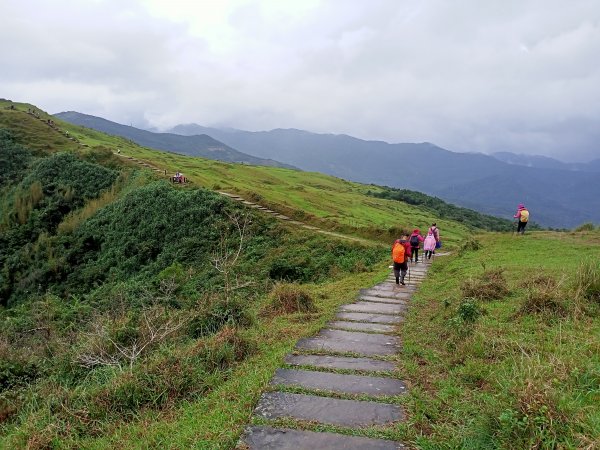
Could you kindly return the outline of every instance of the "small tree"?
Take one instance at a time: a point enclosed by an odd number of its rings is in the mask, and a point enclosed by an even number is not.
[[[220,238],[217,247],[213,253],[211,259],[214,267],[223,277],[224,289],[226,300],[230,300],[232,292],[252,284],[251,282],[244,283],[240,283],[238,276],[235,272],[235,268],[242,253],[245,241],[248,237],[248,227],[251,222],[249,215],[236,213],[232,214],[226,213],[229,220],[229,224],[233,226],[233,232],[229,231],[231,227],[222,227],[220,234]]]

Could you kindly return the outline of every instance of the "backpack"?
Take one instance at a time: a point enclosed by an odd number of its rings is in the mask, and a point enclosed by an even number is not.
[[[412,235],[410,238],[410,243],[411,247],[418,247],[419,245],[419,239],[418,235]]]
[[[524,222],[524,223],[528,222],[529,216],[529,211],[525,209],[521,210],[520,218],[520,222]]]
[[[404,246],[400,243],[396,243],[393,248],[392,251],[393,261],[396,263],[404,263],[405,261],[405,250]]]

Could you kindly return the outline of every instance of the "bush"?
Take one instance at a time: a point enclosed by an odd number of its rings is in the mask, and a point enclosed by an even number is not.
[[[540,275],[532,279],[526,283],[526,294],[525,299],[520,307],[519,312],[523,314],[547,314],[564,316],[568,311],[564,302],[564,295],[555,279],[544,275]]]
[[[480,249],[481,245],[479,241],[473,238],[469,238],[463,243],[458,251],[459,255],[462,255],[470,251],[476,251]]]
[[[589,222],[587,223],[585,223],[575,228],[574,231],[577,232],[594,231],[595,228],[593,223]]]
[[[580,264],[575,276],[574,289],[577,297],[594,303],[600,305],[600,261],[589,259]]]
[[[216,333],[225,326],[249,326],[255,321],[248,306],[248,300],[235,297],[228,300],[219,296],[210,296],[200,300],[197,304],[195,313],[188,326],[188,334],[192,337],[196,338],[210,335]]]
[[[301,285],[294,283],[276,283],[269,295],[270,301],[268,311],[275,314],[284,314],[300,312],[312,312],[316,310],[313,299],[307,291]]]
[[[500,299],[506,296],[510,292],[507,286],[507,283],[503,275],[503,269],[492,269],[490,270],[485,270],[478,278],[465,280],[461,287],[461,291],[464,297],[485,300],[489,300]]]

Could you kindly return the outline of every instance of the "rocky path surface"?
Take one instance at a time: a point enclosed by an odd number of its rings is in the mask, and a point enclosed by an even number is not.
[[[389,401],[391,397],[405,395],[407,388],[390,357],[401,350],[400,338],[393,334],[401,324],[413,292],[426,275],[428,264],[411,264],[411,282],[405,287],[396,286],[393,276],[369,289],[361,290],[355,302],[341,306],[335,318],[314,337],[300,339],[293,352],[284,358],[285,367],[278,369],[271,381],[271,388],[262,395],[254,412],[254,423],[261,424],[249,426],[241,437],[238,449],[303,449],[386,450],[406,448],[401,442],[352,436],[352,431],[369,426],[391,427],[405,417],[402,407]],[[309,431],[275,426],[272,421],[283,419],[313,424],[330,425],[347,430],[347,434]]]

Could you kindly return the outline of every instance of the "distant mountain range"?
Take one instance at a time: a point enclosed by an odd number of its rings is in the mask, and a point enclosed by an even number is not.
[[[540,155],[531,155],[517,154],[509,152],[497,152],[490,155],[495,158],[508,164],[519,165],[530,167],[550,169],[557,169],[575,171],[579,171],[600,172],[600,159],[595,159],[587,163],[567,163],[548,157]]]
[[[234,149],[210,136],[203,134],[188,136],[177,134],[152,132],[120,124],[101,118],[72,111],[58,113],[53,116],[73,124],[83,126],[110,134],[126,138],[140,145],[156,149],[174,152],[187,155],[230,162],[279,167],[293,167],[273,160],[252,156]]]
[[[466,207],[504,218],[511,218],[517,204],[523,202],[531,209],[532,219],[542,225],[559,228],[576,226],[587,221],[600,222],[600,177],[597,171],[598,159],[574,173],[574,168],[556,160],[554,167],[548,167],[549,161],[533,158],[528,160],[513,158],[510,163],[502,159],[508,154],[498,154],[494,157],[476,153],[458,153],[449,151],[429,143],[409,143],[391,144],[380,141],[367,141],[345,135],[319,134],[293,129],[277,129],[269,131],[253,132],[230,129],[209,128],[194,124],[175,126],[170,132],[184,135],[207,134],[237,149],[259,157],[276,159],[303,169],[321,172],[360,182],[414,189]]]
[[[321,172],[354,181],[416,190],[439,197],[447,201],[499,217],[511,218],[518,203],[524,203],[530,208],[532,220],[544,226],[560,228],[570,228],[589,221],[600,223],[600,175],[591,169],[597,165],[596,161],[576,172],[557,160],[522,157],[503,153],[492,156],[476,153],[458,153],[449,151],[430,143],[407,143],[391,144],[381,141],[366,141],[346,135],[320,134],[294,129],[279,129],[258,132],[204,127],[196,124],[179,125],[165,133],[155,133],[121,125],[91,116],[72,112],[57,114],[61,119],[112,134],[123,136],[143,145],[164,150],[228,161],[270,165],[289,165],[305,170]],[[180,142],[188,143],[200,138],[205,146],[203,152],[191,147],[182,148]],[[205,147],[212,146],[222,149],[223,157],[219,158]],[[189,139],[181,142],[177,137]]]

